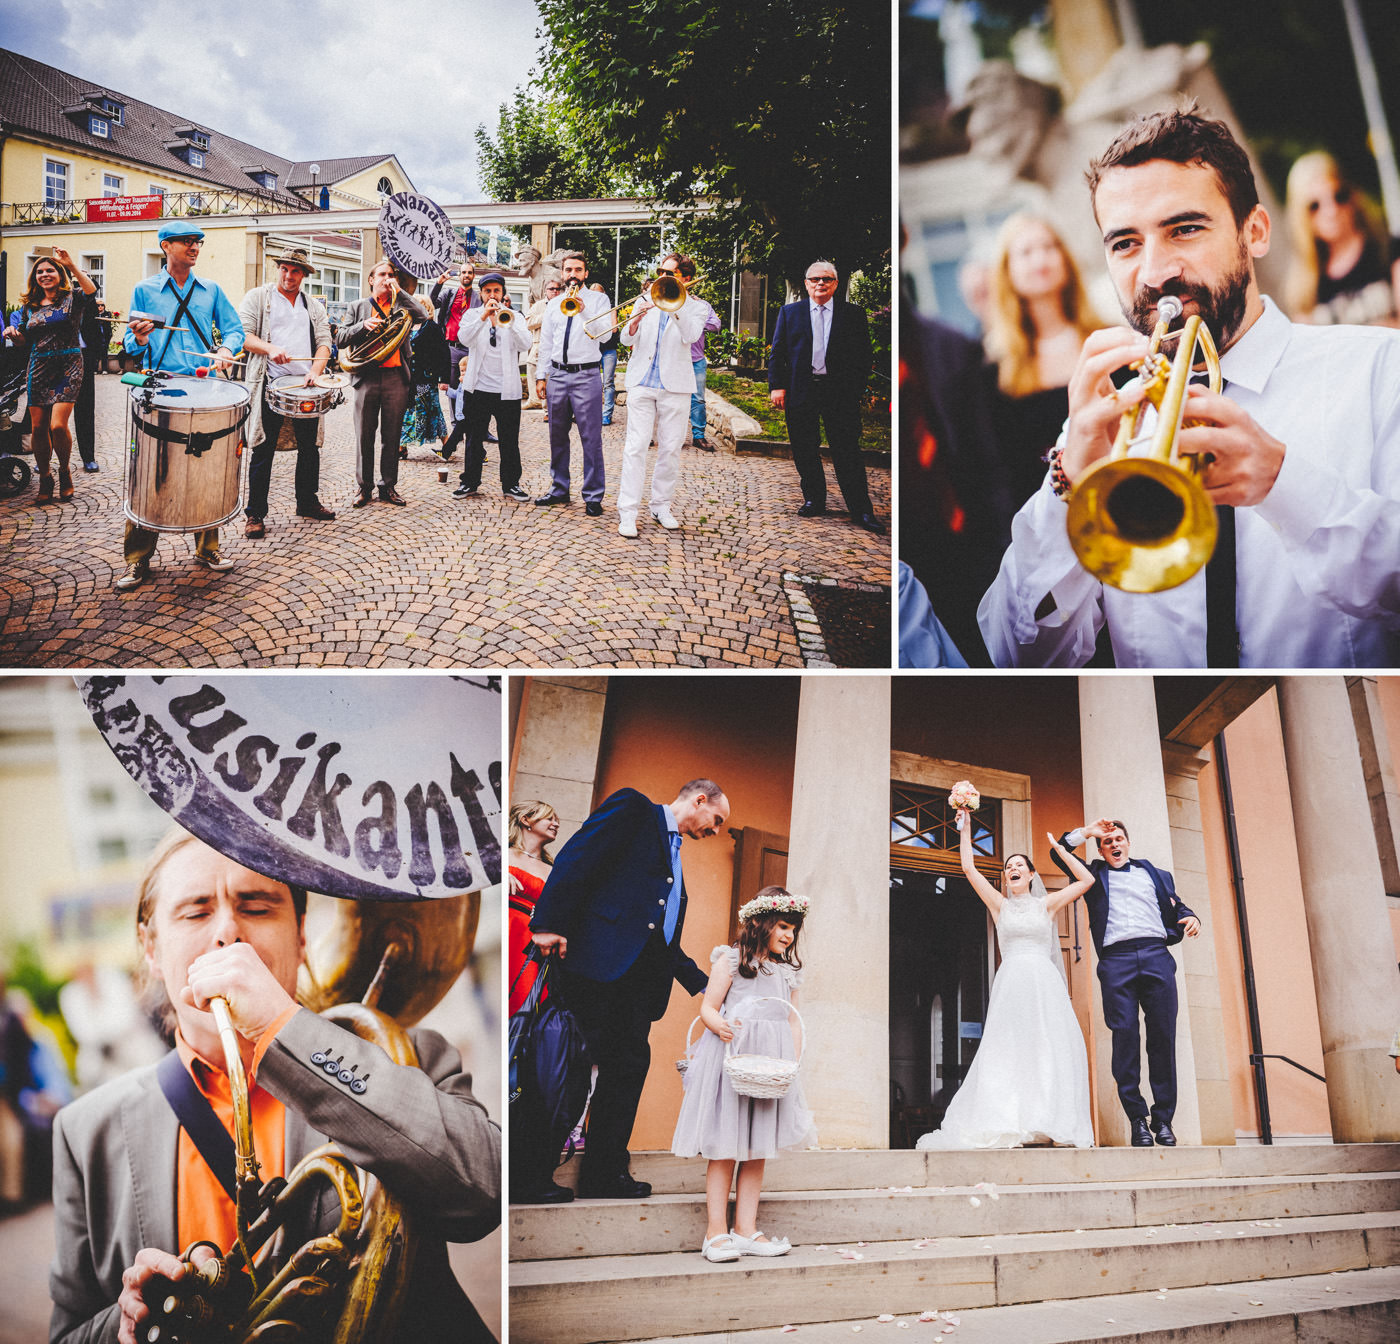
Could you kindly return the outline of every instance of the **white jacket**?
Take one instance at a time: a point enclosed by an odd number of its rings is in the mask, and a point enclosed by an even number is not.
[[[663,389],[692,396],[696,388],[691,348],[702,333],[707,316],[707,304],[689,295],[681,309],[671,314],[661,341],[659,373]],[[630,389],[641,384],[653,362],[662,312],[654,307],[646,312],[634,335],[629,333],[630,319],[621,327],[620,340],[632,348],[626,371],[626,387]]]
[[[498,342],[503,345],[506,355],[503,385],[500,395],[503,400],[519,400],[522,395],[522,384],[519,374],[519,355],[530,348],[533,338],[526,325],[525,314],[512,309],[512,321],[508,326],[495,328]],[[467,363],[460,385],[469,392],[474,392],[483,362],[490,348],[489,341],[492,323],[480,320],[481,309],[472,309],[464,314],[458,330],[458,343],[468,351]]]

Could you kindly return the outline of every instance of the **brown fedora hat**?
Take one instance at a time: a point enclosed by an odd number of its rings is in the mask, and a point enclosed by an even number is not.
[[[317,269],[310,261],[306,250],[298,248],[293,248],[272,259],[274,265],[286,264],[298,267],[308,276],[316,274]]]

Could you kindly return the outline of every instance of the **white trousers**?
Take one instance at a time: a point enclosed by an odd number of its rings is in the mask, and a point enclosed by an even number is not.
[[[636,386],[627,389],[627,427],[618,493],[618,512],[622,518],[635,520],[641,504],[650,442],[654,436],[658,446],[651,484],[650,505],[652,509],[669,508],[674,497],[680,470],[680,454],[689,426],[690,393]]]

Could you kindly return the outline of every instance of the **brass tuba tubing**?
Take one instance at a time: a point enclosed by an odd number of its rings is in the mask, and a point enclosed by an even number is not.
[[[1070,542],[1084,568],[1105,584],[1136,593],[1163,591],[1188,580],[1207,562],[1214,549],[1218,529],[1215,508],[1200,481],[1198,461],[1181,459],[1178,442],[1191,370],[1199,348],[1213,392],[1220,389],[1220,363],[1211,335],[1199,315],[1192,315],[1178,332],[1168,328],[1184,309],[1180,299],[1165,295],[1158,305],[1158,318],[1147,355],[1138,367],[1144,386],[1144,400],[1123,414],[1111,453],[1081,476],[1070,497],[1066,523]],[[1147,401],[1157,409],[1157,423],[1146,452],[1130,455],[1130,450],[1144,443],[1138,432]],[[1167,340],[1177,340],[1176,358],[1169,364],[1159,351]]]

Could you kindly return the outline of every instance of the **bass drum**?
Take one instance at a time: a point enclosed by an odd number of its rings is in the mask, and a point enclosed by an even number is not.
[[[211,377],[173,376],[153,388],[132,388],[130,403],[130,425],[124,513],[139,526],[158,532],[192,532],[220,526],[234,518],[240,510],[243,452],[250,397],[247,385]]]

